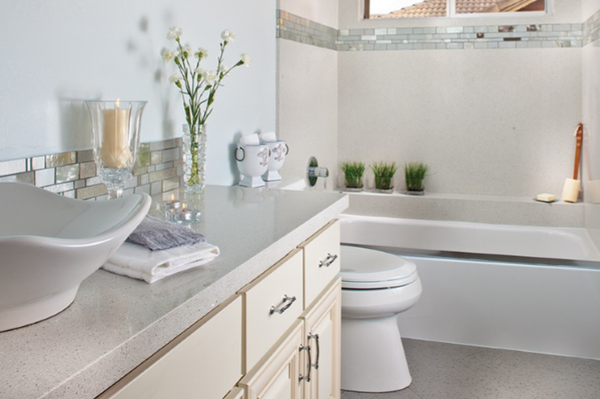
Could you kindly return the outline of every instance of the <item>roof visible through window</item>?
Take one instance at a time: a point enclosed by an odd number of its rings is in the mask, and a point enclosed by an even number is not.
[[[455,14],[482,14],[499,13],[545,11],[546,7],[546,0],[427,0],[423,1],[407,0],[366,0],[365,3],[369,10],[369,18],[375,19],[398,18],[415,18],[444,17],[449,16],[448,9],[451,1],[455,9]]]

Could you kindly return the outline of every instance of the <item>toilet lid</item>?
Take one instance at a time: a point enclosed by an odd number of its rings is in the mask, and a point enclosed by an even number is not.
[[[409,284],[417,280],[418,276],[415,264],[401,257],[384,252],[365,248],[341,245],[341,269],[340,274],[342,281],[342,288],[365,289],[387,288],[398,287]]]

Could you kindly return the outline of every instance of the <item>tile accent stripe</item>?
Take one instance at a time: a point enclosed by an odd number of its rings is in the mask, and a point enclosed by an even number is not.
[[[551,24],[549,25],[523,25],[489,26],[438,27],[360,29],[340,30],[338,38],[338,51],[382,50],[461,49],[537,48],[582,47],[582,24]]]
[[[599,10],[585,21],[583,25],[584,37],[584,45],[587,45],[596,41],[600,39],[600,10]]]
[[[277,38],[281,38],[305,44],[333,50],[337,50],[337,41],[338,33],[337,29],[332,28],[295,15],[282,10],[277,10]]]
[[[73,198],[90,200],[107,197],[107,189],[97,175],[92,150],[82,150],[16,160],[0,161],[0,182],[20,182],[34,185],[55,193]],[[144,192],[151,195],[155,195],[175,190],[181,186],[181,177],[183,170],[180,151],[181,145],[181,139],[171,139],[163,141],[140,144],[137,161],[134,170],[134,177],[124,190],[124,195],[135,193]]]
[[[338,30],[317,23],[282,10],[277,10],[277,37],[310,45],[341,51],[389,51],[426,49],[431,50],[441,49],[456,50],[485,49],[550,48],[579,48],[600,39],[600,9],[583,23],[569,24],[542,24],[462,26],[452,27],[434,27],[347,29]]]

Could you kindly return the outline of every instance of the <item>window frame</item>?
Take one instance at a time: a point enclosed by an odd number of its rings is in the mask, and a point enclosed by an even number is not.
[[[419,20],[444,19],[457,18],[463,19],[484,18],[507,18],[511,17],[522,18],[532,18],[549,16],[553,15],[554,9],[554,0],[545,0],[545,11],[516,12],[494,13],[456,13],[456,0],[447,0],[447,7],[448,15],[441,17],[425,17],[403,18],[387,18],[383,20],[410,20],[414,21]],[[371,0],[363,0],[364,12],[363,18],[366,20],[377,20],[370,17],[370,4]]]

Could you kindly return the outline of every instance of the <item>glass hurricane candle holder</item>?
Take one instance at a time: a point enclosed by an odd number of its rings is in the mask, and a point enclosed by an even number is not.
[[[137,155],[140,137],[141,120],[146,101],[118,101],[87,101],[86,104],[90,112],[91,119],[92,139],[93,152],[99,176],[106,185],[109,199],[122,197],[123,190],[131,178]]]

